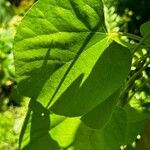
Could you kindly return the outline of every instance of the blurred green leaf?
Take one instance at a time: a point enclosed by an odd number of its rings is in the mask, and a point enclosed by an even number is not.
[[[150,34],[150,21],[148,21],[143,24],[141,26],[140,30],[143,37],[147,35],[148,34]]]

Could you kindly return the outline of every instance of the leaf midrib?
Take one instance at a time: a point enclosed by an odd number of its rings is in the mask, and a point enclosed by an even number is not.
[[[66,77],[70,71],[71,69],[74,65],[80,56],[80,55],[84,50],[85,48],[92,38],[96,33],[101,26],[100,27],[101,22],[99,21],[98,25],[97,25],[93,31],[92,33],[91,31],[85,40],[83,44],[77,53],[72,61],[72,62],[69,66],[61,80],[55,91],[50,100],[46,106],[47,109],[50,109],[50,105],[57,93],[61,87],[66,78]],[[94,31],[95,29],[95,33]]]

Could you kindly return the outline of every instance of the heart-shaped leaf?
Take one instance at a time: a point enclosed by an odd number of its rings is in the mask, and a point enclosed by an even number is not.
[[[106,33],[103,6],[104,8],[102,1],[96,0],[89,1],[83,0],[39,0],[29,11],[24,18],[18,29],[15,39],[14,51],[16,71],[18,78],[18,87],[21,93],[32,98],[41,103],[44,107],[49,108],[55,113],[67,116],[79,116],[84,115],[111,96],[121,85],[127,76],[131,65],[131,55],[128,49],[112,41],[111,33]],[[47,4],[45,9],[45,3]]]

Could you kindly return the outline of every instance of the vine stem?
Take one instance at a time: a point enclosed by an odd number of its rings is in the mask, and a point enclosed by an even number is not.
[[[119,34],[123,36],[128,36],[126,37],[130,38],[134,40],[141,41],[142,39],[143,38],[137,35],[125,32],[118,32]]]
[[[120,99],[122,103],[121,105],[123,106],[127,104],[128,102],[128,100],[127,102],[125,98],[126,96],[126,95],[128,92],[130,88],[134,82],[135,80],[146,67],[148,67],[149,63],[150,62],[147,63],[142,67],[134,74],[133,73],[133,77],[132,75],[126,84],[125,88],[124,88],[123,92],[121,92],[119,100]]]
[[[142,38],[138,45],[134,48],[133,53],[135,53],[145,41],[150,35],[150,33],[149,31],[147,35],[146,33],[146,36]]]
[[[140,48],[141,44],[143,47],[144,49],[144,47],[143,43],[144,44],[146,43],[144,43],[146,39],[150,36],[150,32],[148,32],[148,35],[147,33],[145,37],[141,37],[137,35],[125,32],[119,32],[117,33],[121,36],[126,36],[126,37],[139,42],[140,43],[136,43],[136,45],[133,49],[132,55],[133,54]],[[149,48],[150,46],[147,42],[146,44],[146,46],[147,44],[146,49],[148,45]]]
[[[129,102],[135,94],[137,92],[141,90],[146,84],[146,83],[150,82],[150,78],[146,80],[142,83],[142,84],[138,89],[137,88],[133,94],[132,92],[132,96],[131,94],[127,101]]]
[[[147,57],[148,54],[149,56],[149,52],[146,56],[142,57],[143,58],[139,61],[142,62],[143,62],[143,65],[139,68],[139,70],[132,75],[125,85],[125,87],[123,91],[122,91],[120,95],[121,105],[123,106],[127,104],[134,94],[133,93],[131,97],[127,98],[128,96],[128,94],[129,90],[134,83],[134,82],[145,68],[148,67],[149,63],[150,62],[145,62]],[[145,35],[147,36],[143,37],[143,38],[133,34],[128,33],[124,33],[120,32],[118,33],[123,36],[127,36],[129,38],[140,42],[137,44],[133,50],[133,55],[140,47],[150,35],[150,32],[147,32],[149,33]],[[144,62],[145,63],[147,64],[144,65]]]
[[[150,55],[149,51],[147,54],[142,56],[142,57],[138,59],[138,62],[141,62],[146,60]],[[134,65],[132,66],[136,65],[137,62],[134,62],[132,65]]]

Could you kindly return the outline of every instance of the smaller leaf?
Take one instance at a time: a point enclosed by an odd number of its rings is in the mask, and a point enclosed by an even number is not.
[[[125,110],[127,117],[128,122],[127,127],[125,139],[125,144],[129,144],[133,142],[136,138],[139,133],[141,133],[145,125],[145,123],[148,117],[148,115],[142,112],[140,112],[129,106],[127,106],[126,105]]]
[[[141,25],[140,30],[141,33],[143,37],[150,33],[150,21],[149,21],[145,22],[145,23]]]
[[[150,42],[150,21],[149,21],[145,22],[145,23],[141,25],[140,30],[141,33],[144,39],[143,39],[145,44],[147,44],[149,48]]]
[[[123,144],[125,136],[126,130],[125,131],[127,124],[127,117],[125,112],[122,108],[116,107],[115,111],[114,111],[112,116],[110,120],[106,126],[101,130],[93,133],[90,139],[91,139],[91,141],[93,148],[92,150],[115,150],[119,149],[119,147]]]

